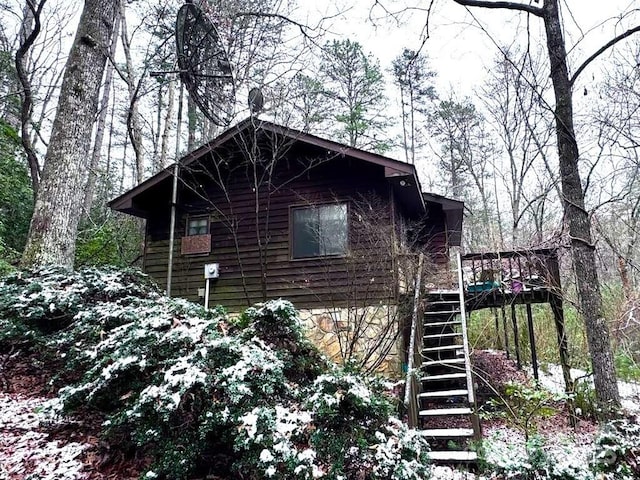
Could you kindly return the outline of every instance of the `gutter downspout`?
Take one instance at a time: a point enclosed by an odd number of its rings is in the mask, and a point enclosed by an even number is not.
[[[178,103],[177,123],[176,134],[175,161],[174,165],[172,191],[171,210],[169,238],[169,246],[167,270],[167,279],[166,292],[167,296],[171,296],[173,257],[175,234],[176,212],[177,194],[179,171],[180,139],[181,131],[182,115],[183,83],[180,81],[180,87]]]

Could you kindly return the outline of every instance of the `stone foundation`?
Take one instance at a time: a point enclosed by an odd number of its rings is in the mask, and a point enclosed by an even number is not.
[[[391,378],[401,377],[402,371],[402,339],[398,332],[400,323],[397,306],[380,305],[360,308],[317,309],[300,309],[299,314],[306,328],[308,338],[325,354],[336,363],[342,363],[344,354],[350,343],[355,341],[355,350],[357,357],[370,352],[374,352],[367,365],[374,365],[380,358],[380,343],[387,345],[392,344],[389,352],[377,367],[375,371]]]

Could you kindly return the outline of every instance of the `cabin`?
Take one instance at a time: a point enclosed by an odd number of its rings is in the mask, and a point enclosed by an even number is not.
[[[485,309],[494,311],[496,338],[504,339],[504,350],[513,350],[520,366],[517,308],[526,307],[532,365],[538,374],[531,304],[550,303],[554,316],[567,391],[571,391],[557,252],[553,249],[457,254],[453,260],[450,247],[460,247],[464,203],[421,190],[415,166],[252,117],[236,125],[166,169],[110,202],[111,209],[146,219],[143,268],[173,295],[238,312],[254,303],[286,297],[298,308],[313,342],[337,361],[359,361],[362,368],[405,376],[404,401],[408,423],[432,440],[431,458],[438,463],[475,462],[471,440],[480,438],[472,364],[466,324],[468,312]]]
[[[172,295],[211,305],[221,304],[232,313],[268,299],[287,298],[298,308],[312,332],[312,338],[337,359],[357,354],[346,346],[336,333],[379,341],[378,350],[385,354],[372,355],[371,366],[399,373],[404,359],[387,353],[398,350],[399,332],[408,307],[402,310],[416,273],[417,252],[423,252],[434,279],[448,265],[450,248],[461,244],[463,203],[421,190],[415,166],[252,117],[232,127],[161,172],[110,202],[111,209],[146,219],[143,268]],[[205,278],[205,266],[211,269],[209,282]],[[177,199],[172,204],[174,181]]]

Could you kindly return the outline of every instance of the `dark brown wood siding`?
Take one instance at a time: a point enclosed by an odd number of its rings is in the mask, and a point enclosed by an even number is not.
[[[298,161],[302,153],[291,150],[268,173],[235,157],[227,163],[235,168],[195,169],[184,173],[179,196],[173,271],[172,294],[198,301],[198,289],[205,286],[203,271],[205,263],[220,263],[220,278],[212,281],[210,302],[234,310],[265,299],[284,297],[299,307],[342,307],[362,303],[395,302],[396,290],[392,259],[393,232],[391,206],[393,198],[382,167],[344,158],[326,160],[313,168],[308,169],[308,151],[305,160]],[[349,252],[346,256],[292,260],[290,248],[290,207],[346,201],[349,211]],[[166,285],[169,229],[169,208],[163,208],[148,220],[145,259],[145,268],[162,286]],[[181,255],[180,239],[184,236],[188,215],[210,214],[211,253],[203,255]],[[221,162],[210,156],[209,162]]]
[[[427,202],[427,211],[421,236],[425,244],[426,250],[430,256],[430,261],[440,268],[447,268],[449,260],[449,248],[447,239],[446,220],[442,207],[439,204]]]

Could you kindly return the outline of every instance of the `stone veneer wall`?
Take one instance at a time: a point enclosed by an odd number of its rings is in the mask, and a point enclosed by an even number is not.
[[[342,357],[338,335],[345,343],[353,331],[354,318],[365,318],[366,326],[358,342],[358,350],[367,352],[378,339],[388,322],[393,322],[393,327],[388,333],[389,339],[399,332],[400,324],[397,306],[377,305],[352,309],[343,308],[333,309],[303,309],[299,311],[300,317],[306,328],[308,338],[324,353],[332,360],[338,363],[342,363]],[[397,378],[401,376],[403,359],[402,335],[398,334],[389,352],[375,371],[391,378]],[[379,358],[378,354],[373,358]]]

